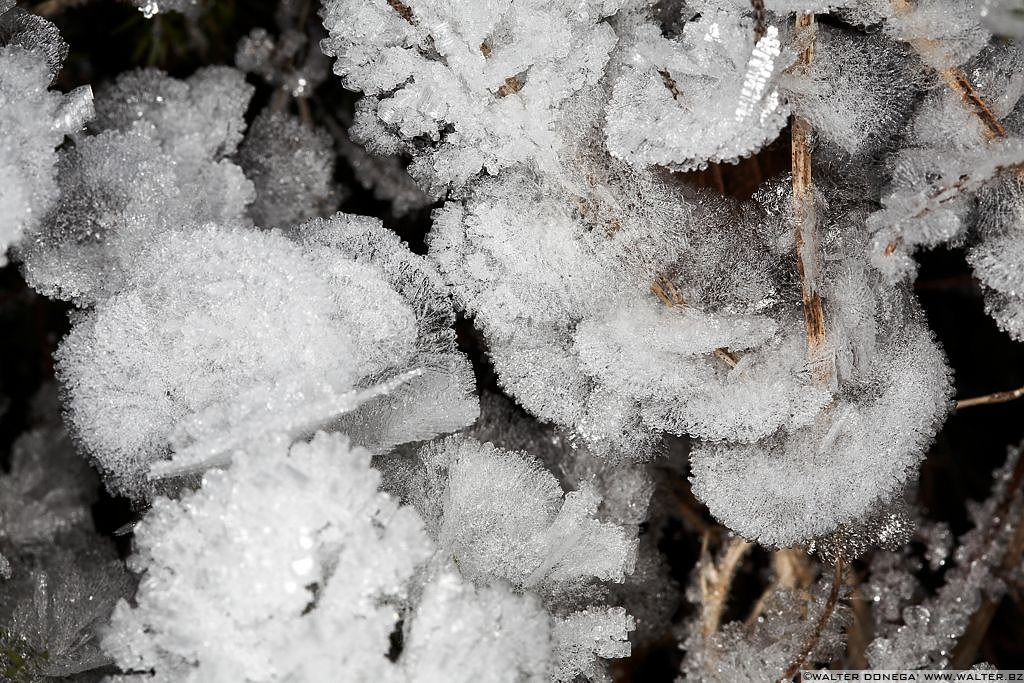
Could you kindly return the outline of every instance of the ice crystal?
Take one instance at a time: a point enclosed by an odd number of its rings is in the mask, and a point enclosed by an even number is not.
[[[353,134],[379,154],[416,150],[410,172],[432,194],[459,187],[482,172],[492,174],[514,165],[529,164],[552,173],[557,169],[555,126],[561,115],[558,106],[574,94],[598,81],[616,39],[610,27],[599,20],[616,9],[619,3],[581,2],[469,2],[458,4],[430,0],[408,2],[335,0],[324,4],[323,20],[329,36],[323,43],[324,50],[337,59],[334,69],[347,88],[365,93],[358,106]]]
[[[92,91],[87,85],[66,95],[49,89],[68,50],[53,24],[41,18],[29,15],[16,8],[0,7],[0,187],[0,265],[6,264],[6,250],[26,233],[36,229],[44,213],[57,197],[56,149],[67,135],[77,134],[92,115]]]
[[[660,164],[684,171],[715,162],[730,161],[752,154],[776,137],[786,124],[789,111],[776,83],[780,74],[793,60],[792,54],[783,52],[777,26],[769,26],[764,36],[755,43],[751,21],[737,13],[713,10],[686,24],[678,40],[664,38],[655,24],[644,25],[633,32],[622,74],[616,81],[608,107],[607,130],[609,150],[615,155],[641,165]]]
[[[129,287],[85,313],[58,351],[62,379],[68,391],[68,413],[80,439],[107,474],[111,489],[140,496],[149,466],[173,453],[173,461],[154,472],[165,477],[222,462],[236,446],[267,441],[287,441],[331,425],[342,415],[415,379],[421,379],[408,390],[432,396],[436,403],[424,404],[404,393],[352,416],[347,428],[361,443],[379,449],[459,428],[476,418],[476,404],[465,396],[472,385],[466,361],[454,351],[442,297],[422,287],[422,259],[403,255],[404,247],[376,224],[339,217],[319,231],[322,238],[343,238],[362,233],[366,264],[312,237],[306,247],[277,233],[209,227],[166,233],[135,259]],[[110,353],[127,334],[135,340],[131,354]],[[408,421],[383,414],[403,410]]]
[[[254,189],[237,165],[227,159],[241,141],[244,128],[243,114],[252,91],[238,71],[220,67],[202,69],[186,81],[175,80],[156,70],[128,72],[97,95],[96,134],[60,154],[60,198],[45,222],[28,240],[23,251],[27,280],[40,291],[87,304],[121,289],[132,260],[156,235],[209,221],[226,223],[242,221]]]
[[[239,456],[228,470],[208,470],[198,491],[185,493],[181,499],[158,498],[135,532],[135,551],[128,566],[143,574],[134,606],[120,602],[102,646],[124,671],[155,671],[147,680],[169,681],[237,680],[241,681],[324,680],[342,671],[358,680],[392,680],[394,665],[387,659],[388,639],[399,618],[395,601],[402,598],[416,564],[427,557],[431,548],[416,513],[377,491],[379,475],[369,467],[369,452],[351,447],[344,437],[319,434],[309,443],[296,444],[286,453]]]

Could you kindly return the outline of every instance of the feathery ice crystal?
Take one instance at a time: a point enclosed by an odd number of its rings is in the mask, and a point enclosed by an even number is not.
[[[1016,343],[1024,340],[1024,17],[1013,0],[280,0],[249,16],[199,0],[131,0],[127,26],[147,27],[152,65],[111,70],[60,37],[68,3],[89,17],[90,0],[40,5],[54,23],[0,0],[0,262],[12,261],[32,289],[69,307],[70,330],[52,345],[57,388],[41,391],[34,411],[12,410],[13,448],[0,454],[0,676],[14,680],[204,681],[610,682],[609,660],[681,644],[681,676],[702,681],[778,678],[832,661],[882,668],[965,667],[978,624],[1021,577],[1021,457],[1013,448],[987,499],[969,510],[974,529],[958,536],[914,506],[919,468],[952,406],[952,371],[914,291],[920,256],[932,248],[962,249],[994,324]],[[183,74],[158,41],[199,42],[204,65]],[[728,601],[734,576],[769,585],[746,616]],[[695,567],[663,552],[691,530],[704,538]],[[209,64],[210,32],[242,39],[220,47],[233,66]],[[112,529],[100,523],[115,495],[133,510]],[[730,167],[752,169],[749,191],[725,186]],[[780,150],[792,161],[789,175],[759,164]],[[118,554],[108,536],[131,535]]]

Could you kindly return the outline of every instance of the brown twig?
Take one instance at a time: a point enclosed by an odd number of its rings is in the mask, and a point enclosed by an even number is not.
[[[698,580],[702,604],[702,634],[705,640],[718,630],[733,578],[742,559],[753,545],[740,537],[734,537],[725,550],[717,566],[711,561],[708,550],[709,535],[705,535],[702,546]]]
[[[941,60],[947,64],[938,70],[941,79],[953,92],[959,96],[965,107],[977,117],[983,126],[983,134],[987,140],[1006,138],[1006,130],[983,97],[977,93],[966,74],[957,66],[951,63],[948,54],[942,54]],[[929,53],[934,53],[944,50],[939,41],[923,38],[909,40],[910,45],[918,55],[923,57]],[[891,0],[891,4],[896,14],[905,15],[912,10],[910,0]],[[900,239],[894,239],[886,245],[884,252],[886,256],[893,255],[900,243]],[[1017,165],[1015,171],[1024,178],[1024,165]]]
[[[832,370],[826,360],[827,343],[825,318],[821,293],[823,289],[823,277],[820,252],[817,237],[817,223],[812,178],[811,142],[812,130],[809,122],[800,116],[793,116],[791,154],[797,270],[801,286],[809,362],[815,384],[827,386],[832,382]],[[796,35],[814,30],[814,14],[802,14],[796,18]],[[814,44],[812,40],[800,56],[799,63],[805,67],[813,60]]]
[[[416,24],[416,19],[414,13],[410,7],[400,0],[387,0],[388,4],[406,21],[411,24]]]
[[[650,284],[650,291],[666,306],[672,308],[682,308],[687,306],[686,299],[671,280],[666,275],[658,275]],[[714,355],[725,363],[731,368],[735,368],[739,361],[738,356],[728,348],[720,347],[713,350]]]
[[[806,660],[813,654],[838,603],[843,579],[843,564],[840,558],[835,565],[831,589],[822,610],[813,628],[809,633],[800,651],[795,659],[783,673],[779,680],[784,681],[790,681],[801,669]]]
[[[524,72],[506,78],[502,85],[496,90],[496,96],[502,98],[512,94],[518,93],[526,84],[526,74]]]
[[[751,5],[753,10],[754,22],[754,30],[755,42],[759,41],[765,34],[765,9],[764,0],[751,0]]]
[[[780,589],[795,590],[803,592],[807,591],[814,579],[814,575],[808,561],[808,555],[800,548],[787,548],[773,552],[772,563],[775,578],[762,593],[746,619],[746,625],[752,625],[763,613],[773,595]]]
[[[1008,402],[1019,398],[1024,397],[1024,387],[1012,390],[997,392],[981,396],[957,400],[954,410],[958,411],[962,409],[982,405],[987,405]]]
[[[949,55],[945,53],[940,41],[924,38],[919,38],[908,41],[917,54],[923,56],[929,53],[941,53],[941,61],[947,62],[939,71],[941,78],[951,90],[959,95],[966,106],[977,115],[983,125],[986,138],[991,139],[1006,137],[1006,131],[984,99],[977,94],[965,73],[958,67],[950,62]],[[896,14],[905,15],[912,11],[911,3],[907,0],[891,0],[891,4]]]
[[[856,572],[849,572],[847,576],[847,583],[850,588],[850,594],[849,601],[853,617],[852,621],[847,631],[847,651],[845,665],[849,668],[866,670],[869,666],[865,651],[873,638],[873,621],[871,607],[871,603],[864,598],[859,579]]]

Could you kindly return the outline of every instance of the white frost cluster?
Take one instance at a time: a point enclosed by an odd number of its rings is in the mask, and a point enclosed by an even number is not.
[[[333,0],[325,3],[322,15],[329,37],[322,43],[325,51],[337,59],[334,69],[346,87],[366,94],[358,103],[353,135],[377,153],[412,152],[410,172],[432,195],[459,188],[480,173],[493,174],[515,165],[530,164],[548,174],[557,171],[559,138],[554,132],[562,115],[560,105],[580,91],[597,85],[616,39],[611,27],[600,20],[622,6],[622,1],[573,0],[513,2],[509,0],[453,3],[436,0]]]
[[[580,672],[595,671],[595,654],[606,658],[628,654],[628,645],[622,642],[631,622],[620,609],[578,612],[563,619],[551,617],[536,595],[520,594],[501,581],[474,586],[452,571],[417,572],[435,550],[415,510],[378,491],[380,474],[369,467],[369,452],[351,447],[345,437],[319,433],[308,443],[293,445],[286,453],[268,451],[237,457],[229,469],[207,471],[200,489],[177,500],[158,498],[135,532],[136,551],[128,563],[142,576],[134,607],[120,602],[102,645],[123,671],[153,671],[117,680],[198,681],[230,679],[244,681],[327,680],[340,670],[358,680],[485,683],[571,681]],[[402,627],[403,645],[397,657],[388,655],[390,635]]]
[[[602,500],[593,487],[584,485],[580,490],[564,493],[554,476],[529,454],[505,451],[466,437],[453,437],[426,446],[418,453],[419,470],[406,484],[410,501],[422,512],[427,528],[437,545],[434,561],[444,567],[451,563],[464,578],[481,586],[506,584],[541,596],[554,619],[556,681],[571,681],[580,673],[595,675],[601,670],[596,657],[611,658],[627,656],[630,650],[627,635],[634,623],[622,608],[591,604],[581,611],[575,605],[601,600],[600,583],[621,583],[635,566],[637,543],[634,530],[595,517]]]
[[[624,51],[621,75],[616,80],[607,112],[608,149],[615,155],[638,165],[659,164],[683,171],[705,166],[709,162],[728,162],[753,154],[776,137],[787,123],[789,111],[776,83],[785,68],[794,62],[794,54],[783,50],[777,25],[768,26],[765,35],[754,43],[753,22],[737,12],[710,9],[685,25],[681,35],[674,40],[663,36],[657,24],[650,22],[631,28]]]
[[[162,233],[205,222],[234,223],[244,220],[246,207],[254,198],[253,184],[229,157],[241,141],[245,127],[243,115],[253,91],[239,71],[223,67],[207,67],[183,82],[156,70],[132,71],[97,93],[95,135],[81,139],[77,145],[60,153],[59,170],[60,198],[38,230],[27,238],[22,255],[26,278],[37,290],[81,303],[92,303],[120,290],[137,253]]]
[[[460,428],[476,418],[476,401],[468,397],[473,382],[468,362],[454,350],[450,309],[434,284],[431,269],[374,220],[340,215],[329,221],[306,226],[294,241],[278,233],[208,226],[164,233],[136,256],[124,290],[84,312],[56,355],[67,394],[66,410],[81,441],[107,475],[108,487],[134,496],[145,495],[147,475],[169,476],[223,462],[233,450],[247,444],[296,439],[337,422],[361,444],[376,450]],[[151,472],[149,467],[173,454],[173,460]]]
[[[178,500],[158,498],[135,532],[135,553],[129,561],[132,569],[143,574],[134,606],[120,602],[102,646],[124,671],[152,671],[156,674],[124,678],[170,682],[232,680],[242,681],[329,680],[342,670],[354,680],[391,680],[392,663],[387,659],[388,639],[398,620],[398,609],[416,565],[428,556],[430,546],[416,513],[377,491],[379,475],[369,467],[369,452],[351,448],[343,437],[320,434],[308,444],[295,444],[286,454],[272,452],[237,458],[229,470],[208,470],[199,490]]]
[[[92,114],[92,90],[87,86],[65,95],[49,89],[68,49],[53,24],[43,19],[0,3],[0,188],[0,265],[6,264],[6,251],[25,233],[34,230],[57,195],[55,148],[63,142],[65,136],[78,133]]]

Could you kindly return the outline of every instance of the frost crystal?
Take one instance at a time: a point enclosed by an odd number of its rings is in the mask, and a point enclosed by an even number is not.
[[[251,125],[237,155],[237,162],[255,186],[256,198],[250,208],[250,214],[257,225],[266,228],[288,228],[311,218],[332,213],[338,203],[338,191],[333,182],[334,158],[331,139],[327,132],[304,124],[297,118],[265,109]]]
[[[128,563],[135,572],[144,572],[134,606],[120,602],[102,646],[127,671],[153,670],[157,681],[212,681],[328,680],[342,670],[357,680],[393,680],[394,665],[387,659],[388,639],[398,620],[397,604],[416,565],[427,557],[430,546],[416,513],[377,491],[379,475],[369,467],[369,452],[351,448],[345,437],[318,434],[310,443],[293,445],[288,452],[238,457],[229,470],[208,470],[198,491],[185,493],[179,501],[160,497],[135,531],[135,552]]]
[[[4,583],[0,598],[0,643],[0,669],[5,675],[5,680],[30,682],[54,679],[63,680],[108,664],[111,659],[100,649],[101,632],[106,626],[115,603],[131,593],[133,582],[107,539],[90,539],[86,544],[79,538],[64,547],[39,547],[14,561],[14,579]]]
[[[607,130],[609,150],[615,155],[640,165],[660,164],[684,171],[704,166],[709,162],[733,161],[753,153],[775,138],[786,124],[789,113],[776,82],[783,69],[792,62],[792,54],[783,53],[777,26],[769,26],[764,36],[754,44],[752,23],[737,13],[712,10],[684,26],[682,35],[676,40],[664,38],[654,23],[638,27],[625,50],[623,73],[616,81],[608,109]]]
[[[88,304],[119,290],[136,255],[155,235],[208,221],[227,223],[242,221],[246,207],[253,199],[253,188],[238,166],[227,159],[242,139],[243,115],[252,91],[238,71],[220,67],[202,69],[186,81],[175,80],[156,70],[130,71],[98,94],[96,128],[100,133],[61,153],[60,168],[61,197],[43,226],[26,241],[23,255],[27,279],[37,290]]]
[[[326,244],[311,242],[305,247],[278,234],[214,227],[166,233],[135,258],[129,286],[83,315],[58,352],[61,376],[68,392],[68,413],[80,439],[106,473],[111,489],[141,496],[148,467],[174,452],[174,460],[153,473],[166,476],[221,463],[240,445],[292,440],[333,424],[344,414],[417,378],[408,390],[422,394],[399,393],[349,417],[345,427],[360,442],[377,450],[459,428],[476,418],[476,403],[466,396],[472,383],[467,362],[455,352],[443,301],[415,280],[423,266],[375,223],[340,217],[322,228],[321,235],[343,237],[363,236],[365,264]],[[130,353],[111,353],[127,337],[135,340]],[[422,405],[414,396],[433,396],[436,403]],[[399,287],[402,276],[412,281],[406,290]]]
[[[55,148],[69,135],[78,133],[93,114],[91,89],[86,86],[66,95],[48,89],[68,50],[52,23],[16,9],[0,7],[0,188],[0,265],[6,264],[6,250],[26,233],[35,230],[47,208],[57,199]]]
[[[463,576],[481,586],[506,581],[516,587],[540,594],[556,617],[552,634],[556,666],[554,681],[572,681],[577,674],[601,671],[597,658],[625,657],[630,652],[626,636],[635,624],[622,608],[589,607],[579,612],[575,603],[593,592],[591,599],[601,599],[589,586],[598,581],[622,582],[625,574],[632,572],[636,556],[635,534],[618,525],[593,518],[601,500],[590,486],[564,494],[554,477],[527,454],[503,451],[464,437],[453,437],[427,446],[419,454],[422,469],[409,485],[408,495],[421,511],[438,546],[437,562],[453,561]],[[575,601],[564,598],[579,593]]]
[[[427,518],[429,527],[436,530],[439,548],[451,554],[465,577],[479,581],[500,577],[520,587],[552,592],[561,583],[590,579],[621,582],[625,573],[631,572],[635,560],[636,544],[621,527],[593,519],[600,499],[589,487],[565,495],[552,475],[522,454],[503,452],[490,445],[456,437],[428,447],[419,454],[426,468],[426,490],[441,489],[442,508]]]
[[[600,21],[617,3],[536,0],[452,3],[435,0],[411,0],[407,2],[335,0],[325,3],[322,15],[329,37],[323,42],[324,51],[337,59],[334,69],[347,88],[365,93],[358,106],[353,135],[377,153],[415,152],[410,172],[432,194],[439,194],[449,187],[458,188],[483,171],[491,175],[513,165],[530,164],[549,173],[557,170],[555,126],[560,118],[559,104],[598,81],[616,39],[610,27]]]

